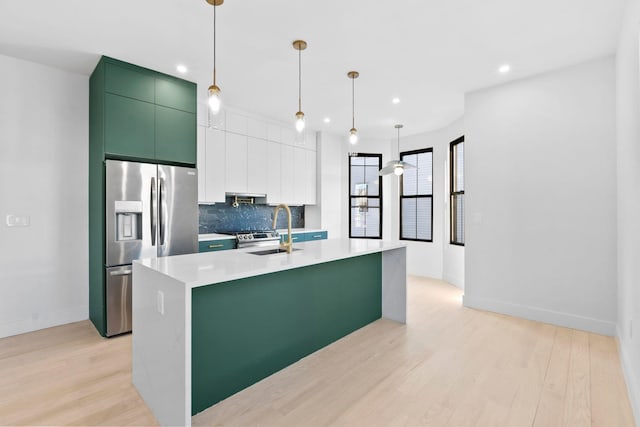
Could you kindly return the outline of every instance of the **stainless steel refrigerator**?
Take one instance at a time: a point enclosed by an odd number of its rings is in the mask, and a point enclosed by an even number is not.
[[[122,161],[106,160],[106,263],[105,267],[106,283],[106,305],[107,337],[131,331],[132,317],[131,307],[132,281],[132,271],[131,264],[133,260],[152,257],[184,254],[197,252],[198,218],[197,191],[197,173],[195,168],[181,167]]]

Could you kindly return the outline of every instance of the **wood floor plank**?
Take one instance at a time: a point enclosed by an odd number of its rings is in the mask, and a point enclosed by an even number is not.
[[[461,307],[461,291],[441,281],[410,277],[408,283],[408,324],[404,325],[381,319],[328,346],[193,417],[193,425],[234,426],[486,426],[635,426],[615,343],[612,338]],[[156,421],[131,383],[131,334],[106,340],[86,321],[0,340],[0,425],[156,425]]]

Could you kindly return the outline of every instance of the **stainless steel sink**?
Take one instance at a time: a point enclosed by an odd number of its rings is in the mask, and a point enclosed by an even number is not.
[[[286,249],[278,248],[274,248],[276,249],[269,249],[250,252],[248,252],[248,253],[256,255],[269,255],[273,254],[286,253]],[[302,250],[297,248],[293,248],[292,251],[297,251]]]

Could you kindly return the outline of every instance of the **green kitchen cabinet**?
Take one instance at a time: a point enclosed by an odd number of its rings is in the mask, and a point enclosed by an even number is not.
[[[218,240],[199,241],[199,252],[208,252],[225,250],[236,249],[236,243],[235,239],[222,239]]]
[[[91,99],[98,97],[96,92],[102,92],[103,103],[103,116],[92,118],[91,127],[97,119],[103,121],[104,128],[101,142],[104,146],[105,157],[110,158],[195,166],[197,141],[196,132],[196,84],[144,68],[103,56],[92,76]]]
[[[196,112],[196,94],[194,90],[194,84],[190,82],[173,78],[169,78],[155,77],[155,104],[195,114]]]
[[[328,238],[328,232],[324,231],[306,232],[301,231],[299,232],[292,232],[292,242],[297,243],[316,240],[322,240]],[[281,242],[286,242],[288,238],[288,234],[281,234]]]
[[[120,155],[133,158],[152,159],[156,156],[155,130],[156,114],[154,105],[134,99],[106,93],[104,109],[104,136],[105,154],[110,155]]]
[[[197,139],[196,131],[197,127],[195,114],[171,108],[155,105],[155,158],[160,161],[186,163],[195,163],[197,154],[196,149],[196,144],[192,143]]]
[[[110,93],[150,103],[155,103],[155,80],[153,72],[123,62],[105,58],[103,57],[105,64],[104,91]]]
[[[326,231],[318,231],[316,232],[309,232],[305,233],[305,241],[322,240],[327,239],[328,237],[328,232]]]

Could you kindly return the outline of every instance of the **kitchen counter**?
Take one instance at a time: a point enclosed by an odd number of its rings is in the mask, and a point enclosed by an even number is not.
[[[330,239],[325,240],[297,243],[293,244],[295,251],[291,254],[284,253],[269,255],[256,255],[249,252],[267,249],[270,247],[254,247],[230,251],[212,252],[146,259],[134,261],[134,264],[139,264],[177,280],[189,288],[202,286],[291,269],[353,257],[405,247],[404,243],[379,240],[359,239]]]
[[[133,263],[133,383],[161,425],[191,425],[191,416],[352,332],[382,317],[402,323],[406,322],[406,248],[404,243],[361,239],[332,239],[296,243],[292,254],[253,255],[250,251],[263,248],[251,248],[139,260]]]

